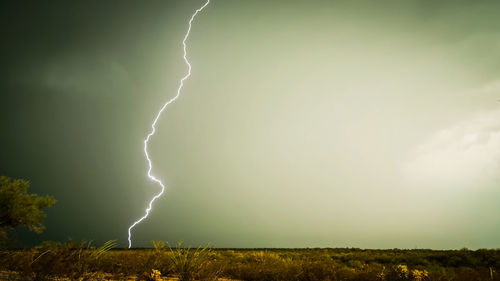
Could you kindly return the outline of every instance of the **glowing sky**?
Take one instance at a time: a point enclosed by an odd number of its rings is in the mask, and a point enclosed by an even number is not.
[[[243,247],[486,248],[500,248],[500,52],[500,3],[496,1],[272,1],[214,0],[194,24],[187,46],[193,70],[180,99],[162,115],[149,148],[156,175],[166,182],[167,192],[156,204],[149,218],[133,230],[136,245],[148,247],[151,240],[185,241],[192,245],[210,242],[216,247]],[[21,240],[28,244],[43,240],[87,239],[97,241],[116,239],[126,247],[126,229],[160,187],[147,180],[142,142],[159,107],[176,93],[179,78],[186,72],[181,43],[190,15],[203,1],[102,1],[12,3],[1,11],[3,45],[2,43],[0,118],[2,128],[0,174],[30,179],[33,192],[53,195],[59,202],[48,211],[47,230],[43,235],[21,234]]]

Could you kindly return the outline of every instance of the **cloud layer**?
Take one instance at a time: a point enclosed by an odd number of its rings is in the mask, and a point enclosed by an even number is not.
[[[473,188],[483,185],[497,177],[500,166],[500,110],[484,112],[471,119],[460,122],[442,130],[433,135],[417,148],[405,169],[405,173],[408,179],[422,187],[454,187]]]

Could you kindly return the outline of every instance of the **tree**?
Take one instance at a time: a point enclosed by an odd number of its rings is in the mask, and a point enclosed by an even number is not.
[[[26,226],[28,229],[37,233],[41,233],[45,228],[43,221],[46,215],[42,210],[44,208],[49,207],[57,201],[53,197],[47,196],[39,196],[36,194],[30,194],[26,192],[30,184],[28,181],[21,179],[14,179],[4,176],[0,176],[0,241],[7,237],[7,231],[19,226]]]

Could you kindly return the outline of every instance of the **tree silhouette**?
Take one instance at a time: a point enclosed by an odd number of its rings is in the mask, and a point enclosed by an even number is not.
[[[4,176],[0,176],[0,241],[7,239],[7,231],[15,228],[19,226],[26,226],[28,229],[37,233],[41,233],[45,228],[43,221],[46,215],[42,210],[44,208],[49,207],[57,201],[53,197],[47,196],[39,196],[36,194],[30,194],[26,192],[30,184],[28,181],[21,179],[14,179]]]

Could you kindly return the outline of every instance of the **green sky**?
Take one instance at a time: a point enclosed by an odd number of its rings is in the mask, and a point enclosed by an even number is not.
[[[155,175],[168,184],[166,194],[157,201],[149,218],[133,230],[134,246],[149,246],[151,240],[184,241],[192,246],[209,242],[216,247],[500,248],[500,20],[500,1],[417,0],[323,1],[214,0],[195,20],[187,47],[193,70],[180,98],[165,111],[157,126],[158,131],[149,144]],[[53,195],[59,202],[48,211],[46,233],[39,235],[21,232],[21,241],[29,245],[44,240],[86,239],[100,242],[114,238],[126,247],[127,227],[144,212],[147,202],[160,188],[147,179],[142,143],[160,106],[173,96],[185,71],[181,43],[190,16],[204,1],[50,1],[12,1],[0,10],[2,24],[0,122],[2,128],[0,174],[29,179],[34,193]]]

